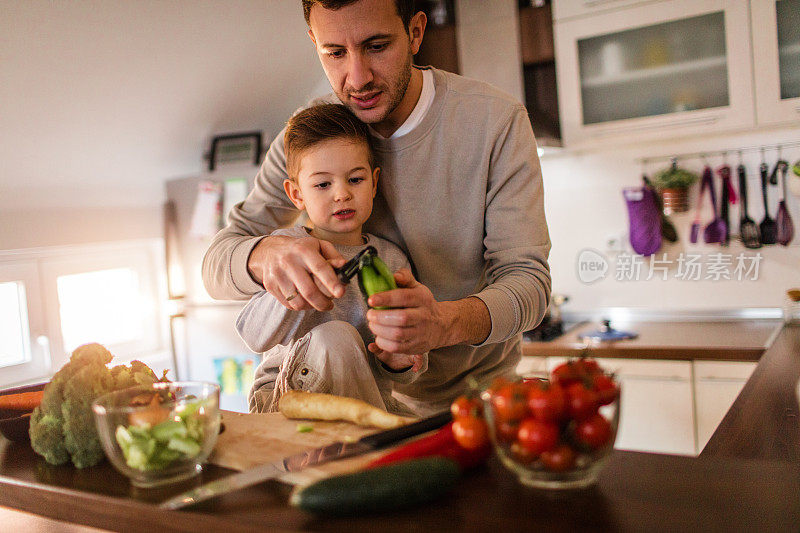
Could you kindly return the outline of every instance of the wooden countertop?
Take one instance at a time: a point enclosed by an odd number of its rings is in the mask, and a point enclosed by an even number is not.
[[[800,374],[800,326],[786,326],[759,362],[758,367],[699,458],[615,451],[593,490],[555,494],[523,488],[494,458],[484,467],[463,477],[462,482],[444,499],[416,509],[354,518],[317,518],[287,506],[290,487],[271,481],[200,505],[188,511],[165,512],[152,505],[188,487],[184,485],[150,491],[137,491],[107,463],[85,470],[47,465],[26,446],[0,440],[0,505],[35,514],[48,518],[94,527],[118,530],[196,531],[201,530],[247,531],[280,530],[364,531],[453,530],[532,530],[539,527],[557,531],[587,530],[730,530],[797,531],[800,527],[800,433],[795,387]],[[231,471],[209,465],[201,476],[203,481],[213,480]]]
[[[619,321],[611,324],[615,329],[631,331],[639,334],[638,338],[592,345],[589,349],[594,357],[688,360],[702,359],[707,360],[757,361],[782,325],[780,320],[738,320],[722,322],[628,322]],[[580,355],[586,348],[586,343],[577,337],[582,333],[598,330],[600,323],[590,322],[579,325],[553,341],[545,342],[523,342],[522,349],[524,356],[541,356],[568,357]]]

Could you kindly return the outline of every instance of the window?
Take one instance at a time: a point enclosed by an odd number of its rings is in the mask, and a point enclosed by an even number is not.
[[[22,259],[4,260],[0,256],[0,386],[34,380],[47,375],[50,370],[50,355],[45,342],[37,342],[40,335],[44,335],[44,317],[36,262]]]
[[[0,284],[0,367],[6,367],[21,364],[30,360],[30,337],[28,331],[28,320],[24,286],[18,282],[5,282]]]
[[[61,331],[65,351],[70,352],[87,341],[98,342],[105,345],[113,345],[132,342],[143,337],[144,333],[145,299],[141,296],[138,275],[133,268],[118,268],[60,276],[56,279],[57,285]]]
[[[162,280],[163,266],[163,242],[159,239],[152,240],[64,247],[14,252],[0,252],[0,387],[45,379],[66,362],[69,354],[78,346],[90,342],[99,342],[110,350],[118,364],[137,358],[146,358],[167,349],[167,333],[160,303],[165,299]]]

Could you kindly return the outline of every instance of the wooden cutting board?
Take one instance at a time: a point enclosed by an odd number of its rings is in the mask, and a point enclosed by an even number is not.
[[[365,435],[379,431],[381,429],[361,427],[348,422],[333,422],[302,420],[290,420],[280,413],[241,413],[222,411],[222,419],[225,429],[219,436],[209,462],[221,466],[237,470],[244,470],[262,464],[279,460],[290,455],[326,445],[337,441],[356,440]],[[284,475],[280,481],[295,484],[306,484],[332,475],[354,471],[386,452],[383,450],[367,454],[307,468],[299,472]],[[299,424],[311,426],[313,431],[301,433],[297,430]]]

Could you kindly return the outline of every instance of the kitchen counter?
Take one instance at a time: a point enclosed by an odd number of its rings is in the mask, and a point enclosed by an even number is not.
[[[46,465],[26,445],[0,443],[0,505],[78,524],[111,529],[172,531],[223,530],[227,531],[300,530],[346,531],[471,530],[531,530],[539,526],[551,530],[740,530],[797,531],[800,526],[800,431],[795,386],[800,375],[800,325],[785,326],[760,360],[757,369],[699,458],[616,451],[592,490],[556,494],[524,488],[495,460],[466,476],[450,495],[429,505],[405,511],[353,518],[316,518],[287,506],[290,487],[276,482],[265,483],[180,512],[163,511],[147,502],[157,502],[187,487],[181,486],[147,492],[134,489],[106,463],[83,471]],[[230,471],[209,465],[202,475],[204,481],[215,479]]]
[[[782,326],[781,320],[741,320],[716,322],[664,322],[660,321],[624,322],[620,321],[612,323],[613,328],[638,333],[638,338],[592,345],[590,349],[593,357],[651,359],[688,360],[758,361]],[[580,334],[597,330],[601,325],[597,322],[581,323],[558,338],[548,342],[523,342],[522,350],[524,356],[576,357],[585,351],[586,343],[578,338]]]

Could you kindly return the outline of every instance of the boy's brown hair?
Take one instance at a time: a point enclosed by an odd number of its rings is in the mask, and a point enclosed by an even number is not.
[[[331,10],[338,10],[359,0],[302,0],[304,15],[307,24],[310,24],[310,15],[311,9],[314,4],[320,4],[323,8]],[[407,32],[412,17],[415,13],[415,0],[394,0],[398,15],[401,19]]]
[[[372,169],[376,167],[375,157],[368,127],[363,123],[342,104],[320,104],[305,109],[299,112],[288,121],[284,137],[284,145],[286,156],[286,167],[289,178],[296,181],[299,165],[303,152],[321,142],[332,139],[346,139],[365,144],[368,150],[369,163]]]

